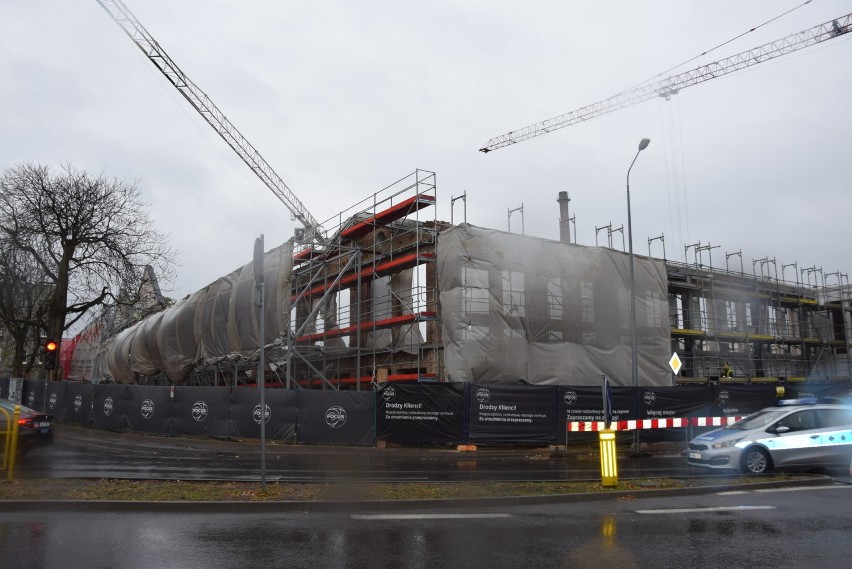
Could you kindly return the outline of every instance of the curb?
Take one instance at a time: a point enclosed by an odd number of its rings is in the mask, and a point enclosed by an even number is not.
[[[830,486],[836,482],[829,476],[815,475],[811,477],[796,480],[700,486],[684,488],[621,491],[617,490],[591,493],[482,498],[410,500],[313,501],[201,502],[168,501],[158,502],[57,500],[32,501],[28,500],[0,500],[0,512],[21,513],[43,512],[134,513],[238,513],[313,512],[400,511],[465,508],[507,507],[562,503],[579,503],[595,501],[707,494],[731,490],[753,490],[771,488],[810,486]]]

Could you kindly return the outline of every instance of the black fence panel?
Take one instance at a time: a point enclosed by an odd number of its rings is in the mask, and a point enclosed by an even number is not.
[[[62,381],[48,381],[46,387],[47,392],[46,407],[46,413],[52,415],[53,421],[61,423],[65,422],[66,403],[65,401],[67,389],[67,383]]]
[[[468,437],[471,442],[522,442],[551,443],[555,442],[558,410],[557,401],[558,387],[551,386],[481,384],[473,383],[468,390]]]
[[[817,383],[807,383],[785,384],[783,399],[807,399],[814,398],[820,401],[838,401],[843,400],[848,404],[852,395],[852,385],[848,382],[838,382],[825,384]]]
[[[375,444],[375,406],[376,396],[375,392],[334,391],[330,390],[317,391],[311,390],[298,391],[298,411],[297,430],[299,443],[312,443],[362,445],[369,446]]]
[[[640,387],[638,396],[639,402],[639,414],[638,419],[661,419],[709,416],[713,413],[712,398],[713,394],[710,386],[673,386],[669,387]]]
[[[558,398],[560,422],[556,439],[562,444],[566,441],[568,422],[604,421],[602,388],[595,386],[560,386],[558,393]],[[634,387],[616,386],[610,386],[612,397],[612,421],[636,419],[638,417],[636,391]],[[571,433],[571,441],[576,443],[579,439],[586,440],[597,440],[597,434],[577,433]]]
[[[713,385],[712,390],[712,396],[713,405],[709,412],[711,416],[744,416],[767,407],[771,407],[777,404],[777,394],[775,385]]]
[[[125,412],[128,426],[131,430],[158,434],[171,433],[171,403],[169,395],[169,388],[159,386],[137,385],[129,385],[126,392],[126,401]]]
[[[109,430],[122,430],[128,427],[125,411],[127,386],[122,384],[95,384],[93,393],[94,401],[92,411],[92,425],[97,428]]]
[[[35,410],[42,412],[46,412],[46,395],[47,381],[43,380],[24,380],[23,385],[21,404]]]
[[[707,385],[699,386],[638,387],[638,399],[639,419],[665,419],[713,416],[714,411],[712,386]],[[695,434],[690,427],[675,428],[643,429],[635,432],[636,441],[642,443],[650,443],[668,441],[686,441]]]
[[[423,384],[411,384],[387,385],[377,393],[377,439],[398,442],[421,443],[460,443],[465,441],[465,383],[425,383]]]
[[[266,389],[264,396],[266,409],[265,438],[289,441],[294,439],[296,430],[297,400],[296,392],[292,390],[276,389]],[[260,422],[261,418],[260,399],[260,390],[255,388],[232,388],[229,411],[228,432],[230,436],[250,438],[260,438]]]
[[[0,378],[0,399],[9,400],[9,391],[10,379],[6,377],[7,378]]]
[[[453,383],[387,385],[379,391],[354,392],[266,389],[266,434],[269,439],[289,441],[298,437],[300,443],[371,445],[378,439],[406,443],[443,444],[469,441],[477,443],[571,443],[597,439],[597,433],[566,433],[568,422],[596,422],[604,420],[601,388],[596,386],[553,386]],[[253,388],[207,387],[168,387],[23,380],[0,378],[0,397],[7,398],[20,386],[21,403],[53,415],[55,421],[115,430],[128,429],[146,432],[260,438],[260,390]],[[776,384],[723,385],[639,387],[612,386],[613,421],[745,415],[777,403]],[[852,399],[852,385],[848,382],[785,384],[784,398]],[[661,428],[621,432],[620,438],[628,437],[639,443],[687,439],[709,427]]]
[[[224,436],[228,434],[228,419],[231,395],[231,389],[220,387],[202,387],[177,386],[170,388],[172,393],[171,414],[172,419],[171,432],[177,434],[219,436]]]
[[[94,385],[87,383],[68,382],[65,396],[63,421],[68,424],[85,425],[91,425],[94,393]]]

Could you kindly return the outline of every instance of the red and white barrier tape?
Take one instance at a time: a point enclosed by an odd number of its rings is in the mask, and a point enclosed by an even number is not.
[[[694,427],[719,427],[731,424],[743,418],[745,416],[732,416],[728,417],[707,417],[673,418],[615,421],[608,426],[612,430],[623,431],[627,430]],[[567,431],[572,432],[592,432],[607,429],[607,424],[603,421],[572,421],[567,423]]]

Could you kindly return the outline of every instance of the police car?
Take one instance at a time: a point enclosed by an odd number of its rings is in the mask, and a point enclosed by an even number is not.
[[[849,468],[852,457],[852,405],[812,404],[795,401],[758,411],[731,425],[705,433],[691,440],[688,446],[688,465],[713,469],[731,469],[753,474],[764,473],[774,469]]]

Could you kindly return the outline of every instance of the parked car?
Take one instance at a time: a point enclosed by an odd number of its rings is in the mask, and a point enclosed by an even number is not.
[[[731,469],[756,474],[767,472],[774,469],[849,468],[852,457],[852,406],[829,404],[805,404],[797,403],[763,409],[731,425],[705,433],[691,440],[688,446],[688,465],[716,469]]]
[[[22,405],[20,406],[18,446],[23,454],[37,445],[53,443],[54,433],[51,416]],[[0,407],[8,412],[9,417],[13,418],[15,403],[0,398]],[[6,415],[0,411],[0,430],[6,430]]]

